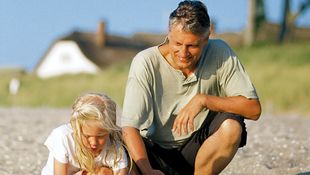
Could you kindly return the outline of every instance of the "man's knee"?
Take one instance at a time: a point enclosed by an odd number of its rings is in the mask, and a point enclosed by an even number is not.
[[[241,124],[236,120],[228,118],[229,119],[224,120],[220,127],[218,131],[220,132],[221,137],[225,138],[223,141],[224,144],[225,142],[228,147],[230,145],[239,146],[241,140],[242,128]]]
[[[220,124],[217,130],[213,133],[211,137],[207,139],[199,150],[195,162],[195,173],[206,174],[219,174],[228,164],[232,159],[236,152],[241,140],[242,127],[239,121],[229,118],[224,119],[217,124]]]

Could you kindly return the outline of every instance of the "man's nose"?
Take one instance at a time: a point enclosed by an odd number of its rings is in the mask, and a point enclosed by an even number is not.
[[[179,56],[184,58],[189,56],[189,52],[187,47],[186,46],[182,46],[180,49],[179,55],[180,54]]]

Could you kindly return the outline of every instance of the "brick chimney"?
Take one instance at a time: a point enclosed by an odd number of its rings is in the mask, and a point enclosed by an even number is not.
[[[95,41],[96,39],[96,45],[99,47],[104,47],[106,42],[105,24],[105,22],[104,21],[100,21],[98,25],[97,32],[96,31],[96,36]]]

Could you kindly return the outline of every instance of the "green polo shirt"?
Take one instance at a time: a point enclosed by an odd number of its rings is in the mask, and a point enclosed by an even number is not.
[[[179,112],[196,94],[201,93],[212,95],[225,97],[242,95],[248,98],[258,98],[255,90],[248,75],[233,51],[223,40],[209,40],[208,44],[204,48],[196,70],[192,75],[186,78],[181,71],[173,68],[160,53],[159,46],[152,47],[138,53],[131,63],[123,106],[123,114],[118,123],[121,127],[129,126],[139,129],[142,136],[147,137],[151,139],[165,148],[174,148],[180,146],[191,134],[191,132],[186,135],[179,136],[176,132],[171,131],[175,118]],[[210,110],[204,109],[194,118],[194,126],[196,131],[199,128]]]

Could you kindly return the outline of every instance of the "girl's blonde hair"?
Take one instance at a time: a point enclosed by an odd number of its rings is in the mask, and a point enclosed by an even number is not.
[[[72,107],[72,112],[70,121],[73,131],[73,137],[76,144],[76,155],[75,159],[79,162],[81,168],[84,169],[90,173],[96,173],[96,168],[95,157],[84,145],[82,141],[82,136],[81,129],[84,124],[88,121],[98,121],[99,126],[108,131],[110,140],[112,146],[108,148],[104,148],[108,153],[105,155],[112,154],[115,156],[114,161],[114,165],[118,163],[124,156],[124,149],[122,146],[123,144],[121,134],[121,130],[116,124],[116,105],[114,101],[107,96],[102,94],[96,93],[88,93],[81,96],[77,99]],[[106,165],[106,156],[102,165]]]

